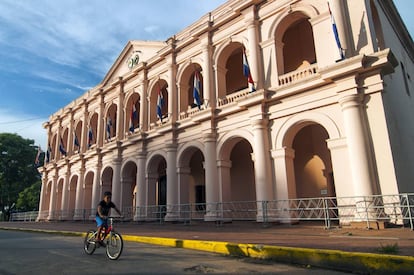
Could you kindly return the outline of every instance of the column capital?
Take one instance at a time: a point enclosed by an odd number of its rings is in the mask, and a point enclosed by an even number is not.
[[[217,162],[217,166],[221,168],[231,168],[232,166],[232,162],[229,160],[218,160]]]
[[[359,107],[361,104],[363,100],[363,95],[361,94],[350,94],[352,95],[347,95],[342,97],[338,99],[338,101],[342,109],[343,110],[354,107]]]
[[[282,148],[276,149],[271,151],[271,155],[273,159],[283,158],[292,159],[295,157],[295,150],[292,148],[288,147],[284,147]]]

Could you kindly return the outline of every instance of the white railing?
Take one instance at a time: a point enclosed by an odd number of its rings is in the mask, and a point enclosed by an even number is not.
[[[197,107],[190,108],[190,106],[187,111],[181,112],[179,115],[179,119],[182,120],[192,116],[197,113],[201,111],[202,110]]]
[[[296,70],[292,72],[279,76],[278,81],[279,79],[279,86],[283,86],[295,83],[296,82],[300,81],[316,74],[317,74],[317,68],[318,70],[317,64],[313,64],[303,69]]]
[[[222,98],[218,98],[217,101],[217,105],[218,107],[229,104],[235,102],[240,99],[245,97],[251,93],[251,91],[248,87],[247,89],[244,89],[238,92],[232,93]]]
[[[122,209],[125,220],[149,221],[163,222],[168,221],[179,221],[186,222],[206,220],[220,222],[234,220],[240,220],[264,222],[276,222],[289,223],[301,221],[318,221],[323,222],[326,228],[330,228],[333,224],[344,225],[354,222],[363,222],[369,228],[372,223],[379,222],[407,226],[414,230],[414,192],[395,195],[352,197],[326,197],[263,201],[248,201],[213,203],[196,203],[173,205],[157,205],[138,207],[126,207]],[[76,209],[71,211],[50,211],[39,213],[35,211],[11,214],[11,221],[34,221],[38,216],[50,220],[89,220],[93,219],[96,211],[95,209]]]

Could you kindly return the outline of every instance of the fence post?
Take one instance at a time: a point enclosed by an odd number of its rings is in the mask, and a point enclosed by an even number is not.
[[[365,196],[363,197],[364,201],[365,211],[366,213],[367,229],[370,229],[369,218],[369,213],[367,204],[367,200]]]
[[[323,203],[325,215],[325,229],[330,229],[331,227],[329,212],[329,206],[327,202],[326,198],[323,198]]]
[[[413,219],[411,213],[411,208],[408,194],[406,194],[408,193],[404,194],[406,198],[408,211],[410,226],[411,230],[414,230],[413,221]]]
[[[262,213],[263,219],[263,226],[266,226],[268,222],[268,212],[267,214],[268,208],[267,210],[268,206],[268,201],[262,201],[262,211],[263,215]]]

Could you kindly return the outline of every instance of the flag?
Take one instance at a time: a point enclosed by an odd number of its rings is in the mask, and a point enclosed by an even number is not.
[[[74,134],[74,145],[78,147],[79,149],[80,146],[78,138],[75,132]]]
[[[335,39],[336,43],[341,59],[342,60],[345,58],[343,48],[342,48],[337,29],[335,20],[330,8],[329,1],[328,4],[328,8],[331,19],[332,26]]]
[[[47,163],[50,162],[51,150],[52,152],[50,145],[49,143],[48,148],[46,152],[46,161]]]
[[[93,136],[93,134],[92,128],[90,125],[88,132],[88,147],[89,149],[92,144]]]
[[[254,84],[254,82],[252,78],[248,62],[246,54],[244,50],[243,51],[243,73],[246,78],[247,78],[248,84],[250,88],[251,93],[252,92],[256,91]]]
[[[137,109],[136,111],[135,103],[133,103],[132,106],[131,110],[130,123],[129,131],[133,133],[134,131],[134,120],[137,119]]]
[[[60,140],[59,150],[61,153],[62,154],[65,156],[67,155],[67,153],[63,144],[63,140],[61,137]]]
[[[164,100],[162,92],[159,88],[158,90],[157,105],[157,110],[156,108],[157,115],[161,122],[162,124],[162,108],[164,104]]]
[[[193,91],[194,105],[195,103],[198,107],[198,109],[201,109],[200,90],[201,85],[200,81],[197,70],[194,75],[194,84]]]
[[[39,165],[39,161],[40,155],[42,152],[41,148],[39,145],[37,152],[35,160],[35,165],[37,166]]]
[[[110,117],[107,118],[106,128],[107,140],[111,141],[111,134],[112,122]]]

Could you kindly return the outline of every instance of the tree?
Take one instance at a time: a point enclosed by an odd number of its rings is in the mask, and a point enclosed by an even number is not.
[[[18,194],[26,188],[32,185],[36,182],[40,180],[40,175],[36,168],[34,161],[37,153],[37,146],[34,146],[34,141],[29,139],[25,139],[16,134],[6,133],[0,133],[0,211],[6,214],[6,220],[11,209],[17,202]]]
[[[38,210],[39,203],[40,197],[41,185],[41,181],[38,181],[32,185],[31,186],[26,188],[21,192],[19,193],[16,205],[16,209],[20,211],[31,211]]]

